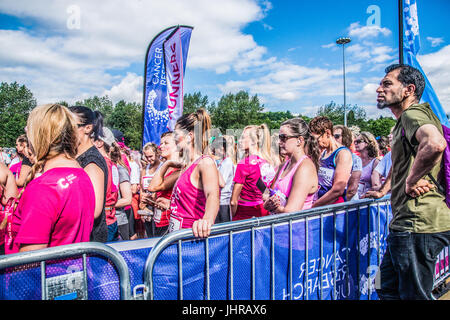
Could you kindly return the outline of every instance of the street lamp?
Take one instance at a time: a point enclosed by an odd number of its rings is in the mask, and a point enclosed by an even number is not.
[[[343,51],[343,76],[344,96],[344,126],[347,126],[347,121],[346,102],[346,91],[345,72],[345,44],[347,44],[351,42],[351,39],[347,37],[342,37],[338,39],[337,38],[336,42],[338,45],[342,45]]]

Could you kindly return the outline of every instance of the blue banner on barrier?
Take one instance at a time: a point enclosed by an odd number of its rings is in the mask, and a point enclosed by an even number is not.
[[[209,296],[211,300],[232,299],[249,299],[266,300],[274,298],[278,300],[287,299],[311,299],[315,300],[344,299],[377,299],[374,287],[375,276],[385,249],[385,237],[387,237],[390,206],[384,203],[372,206],[313,217],[292,222],[292,284],[290,280],[289,223],[274,225],[272,238],[272,228],[268,226],[255,228],[253,238],[251,230],[234,233],[231,240],[229,234],[209,238],[209,284]],[[197,241],[184,241],[181,248],[182,262],[182,284],[183,300],[201,300],[207,298],[207,280],[205,243]],[[178,267],[178,246],[172,245],[162,252],[155,265],[154,276],[155,299],[180,299]],[[232,240],[233,252],[229,251]]]
[[[197,240],[183,241],[181,246],[182,266],[182,279],[179,279],[178,256],[178,245],[171,245],[162,251],[155,264],[153,281],[155,290],[155,299],[174,300],[181,298],[179,284],[182,280],[182,299],[202,300],[208,298],[208,279],[209,283],[209,298],[213,300],[235,299],[280,300],[288,299],[301,300],[307,299],[314,300],[346,299],[357,300],[377,299],[374,287],[375,276],[384,252],[391,212],[389,201],[368,206],[304,218],[292,221],[292,234],[289,223],[280,223],[269,226],[257,227],[251,230],[233,232],[232,237],[227,234],[208,238],[209,254],[205,242]],[[40,287],[41,283],[39,263],[21,268],[2,270],[0,274],[0,299],[41,299]],[[87,292],[89,300],[114,300],[120,298],[118,273],[107,259],[93,256],[87,258]],[[155,240],[140,240],[110,245],[124,257],[130,272],[131,288],[144,283],[144,268],[146,260]],[[81,258],[47,262],[46,279],[82,270]],[[209,276],[206,267],[206,258],[208,258]],[[290,254],[292,254],[292,267],[290,268]],[[234,249],[231,253],[230,243]]]

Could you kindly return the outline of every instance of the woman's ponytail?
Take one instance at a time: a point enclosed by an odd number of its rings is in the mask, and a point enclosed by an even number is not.
[[[209,150],[210,133],[211,127],[211,119],[209,115],[205,109],[201,108],[200,108],[196,111],[196,115],[199,122],[197,123],[201,125],[201,131],[198,136],[201,140],[200,142],[199,140],[199,145],[201,145],[201,153],[203,154],[210,151]]]
[[[305,147],[307,155],[310,157],[313,162],[315,166],[317,171],[319,170],[320,162],[320,150],[316,139],[311,135],[309,131],[308,130],[308,135],[306,141],[305,140],[306,145]]]

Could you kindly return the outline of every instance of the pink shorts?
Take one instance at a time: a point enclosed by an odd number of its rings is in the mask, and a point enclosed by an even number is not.
[[[255,217],[260,217],[264,216],[269,215],[268,211],[264,209],[263,204],[256,205],[252,206],[246,206],[240,205],[238,204],[236,213],[234,217],[231,219],[234,221],[248,219]]]

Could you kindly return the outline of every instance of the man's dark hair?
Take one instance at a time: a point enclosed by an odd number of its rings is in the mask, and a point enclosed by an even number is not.
[[[415,85],[415,95],[420,102],[420,100],[422,95],[425,88],[425,80],[423,74],[417,69],[411,66],[403,64],[392,64],[385,69],[386,74],[396,69],[400,69],[400,72],[398,76],[398,79],[402,84],[404,86],[411,84]]]

